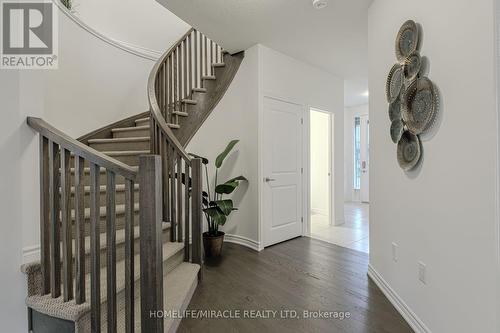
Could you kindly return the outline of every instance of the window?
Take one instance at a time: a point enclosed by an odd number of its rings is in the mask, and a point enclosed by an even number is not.
[[[353,183],[353,187],[356,191],[360,189],[361,174],[361,162],[360,158],[361,144],[361,130],[360,117],[355,117],[354,120],[354,164]]]

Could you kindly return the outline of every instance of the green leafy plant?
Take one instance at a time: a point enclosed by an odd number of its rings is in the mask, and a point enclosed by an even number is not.
[[[73,5],[72,2],[74,1],[70,0],[61,0],[61,2],[68,10],[72,10]]]
[[[247,180],[244,176],[240,176],[230,179],[223,183],[218,183],[218,176],[219,170],[222,166],[224,161],[239,140],[231,140],[223,152],[218,155],[215,161],[215,177],[213,187],[213,192],[211,192],[210,181],[208,167],[209,161],[207,158],[194,154],[190,154],[191,156],[201,159],[205,169],[207,191],[203,191],[202,195],[203,205],[203,211],[207,220],[208,226],[208,236],[219,236],[219,226],[223,225],[227,222],[227,218],[234,210],[238,210],[234,206],[232,200],[224,197],[234,192],[241,182]]]

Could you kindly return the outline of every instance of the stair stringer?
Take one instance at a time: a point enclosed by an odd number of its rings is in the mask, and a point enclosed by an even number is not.
[[[175,136],[185,148],[218,104],[225,94],[236,74],[244,57],[244,50],[233,55],[225,54],[224,59],[225,66],[221,67],[214,67],[216,80],[204,80],[203,86],[207,91],[206,93],[200,92],[193,92],[192,99],[198,102],[194,105],[186,105],[189,116],[180,119],[180,128],[174,131]]]

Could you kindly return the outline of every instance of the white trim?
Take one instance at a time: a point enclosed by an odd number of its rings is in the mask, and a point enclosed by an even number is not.
[[[241,236],[232,234],[228,234],[226,233],[224,237],[224,241],[226,242],[238,244],[259,252],[263,250],[263,247],[262,247],[260,242]]]
[[[303,236],[311,237],[311,216],[312,212],[311,201],[311,188],[310,181],[311,177],[310,168],[310,153],[310,132],[311,116],[310,109],[307,105],[303,105],[303,114],[302,139],[302,165],[303,169],[302,180],[302,198],[303,216],[304,220],[303,225]]]
[[[327,209],[315,208],[311,208],[311,215],[319,215],[328,216],[329,214],[328,215],[328,211]]]
[[[374,268],[370,265],[368,265],[368,275],[379,288],[406,321],[416,333],[431,333],[431,331],[424,323],[411,309],[403,300],[390,286]]]
[[[36,245],[32,246],[24,247],[22,250],[23,264],[34,262],[40,260],[40,245]]]
[[[499,99],[500,85],[500,1],[496,0],[494,3],[494,44],[494,59],[497,71],[495,77],[495,89],[496,87],[495,102],[497,111],[496,116],[497,116],[496,123],[497,129],[495,133],[496,135],[497,149],[497,156],[495,162],[496,166],[495,195],[495,217],[496,223],[495,227],[496,247],[497,271],[496,269],[497,280],[500,279],[500,137],[499,133],[500,129],[500,103]],[[500,308],[500,288],[497,292],[497,307]]]
[[[340,226],[344,224],[345,224],[345,220],[343,219],[335,219],[335,224],[333,225],[338,226]]]
[[[72,13],[58,0],[52,0],[54,4],[58,7],[61,12],[63,13],[71,20],[83,29],[96,37],[106,43],[117,48],[142,58],[156,62],[163,53],[159,51],[149,49],[107,37],[100,33],[95,30],[86,24],[79,18]]]
[[[264,219],[264,213],[263,204],[264,192],[262,178],[263,180],[263,139],[264,117],[264,95],[262,91],[263,83],[262,49],[260,45],[257,45],[257,67],[258,75],[257,79],[258,117],[258,127],[257,131],[258,135],[257,141],[258,149],[257,157],[258,169],[258,218],[258,239],[261,244],[264,244],[264,233],[263,229]]]
[[[133,44],[123,41],[111,38],[110,39],[112,40],[116,43],[120,45],[124,48],[128,50],[132,50],[134,54],[141,54],[141,57],[145,57],[148,59],[156,61],[161,57],[163,53],[160,51],[151,49]]]

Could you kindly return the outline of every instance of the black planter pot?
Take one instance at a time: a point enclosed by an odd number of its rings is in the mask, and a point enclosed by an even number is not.
[[[223,244],[224,238],[225,233],[220,231],[219,231],[217,236],[212,236],[207,233],[209,232],[204,232],[203,235],[203,241],[205,256],[211,258],[215,258],[220,256],[222,251]]]

